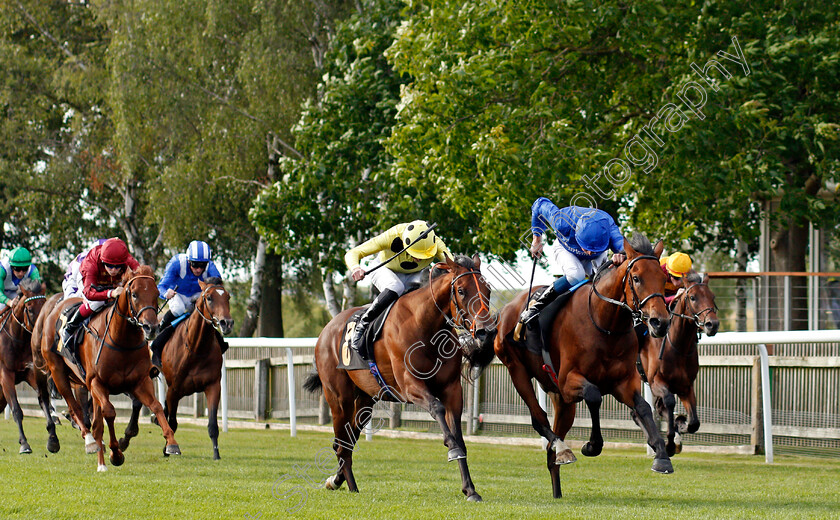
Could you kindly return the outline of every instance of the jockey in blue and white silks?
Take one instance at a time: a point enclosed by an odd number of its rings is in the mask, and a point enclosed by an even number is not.
[[[62,288],[65,300],[72,297],[82,297],[83,290],[84,286],[80,268],[84,260],[93,248],[104,243],[107,240],[103,238],[96,241],[87,249],[75,257],[68,266],[62,282]]]
[[[158,286],[161,297],[169,301],[169,308],[161,323],[161,329],[165,328],[176,318],[192,310],[194,306],[192,299],[200,294],[201,290],[198,280],[204,281],[212,277],[221,277],[219,270],[211,259],[212,255],[209,247],[204,241],[192,241],[188,247],[186,253],[177,254],[167,263],[163,277]]]
[[[538,315],[539,311],[558,296],[584,280],[592,273],[594,267],[599,265],[607,259],[607,249],[614,251],[613,262],[617,265],[624,261],[624,238],[619,228],[609,214],[601,210],[575,206],[559,208],[548,198],[540,197],[532,204],[531,229],[533,237],[530,252],[536,257],[540,257],[543,247],[543,236],[549,225],[558,237],[553,251],[555,262],[561,274],[560,278],[541,295],[534,305],[523,312],[520,318],[522,322],[526,323]]]

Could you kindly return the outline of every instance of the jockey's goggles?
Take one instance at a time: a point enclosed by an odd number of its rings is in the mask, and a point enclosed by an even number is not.
[[[11,266],[13,272],[24,272],[28,270],[29,268],[28,266],[22,267],[15,266]]]
[[[205,261],[190,261],[189,263],[190,267],[197,269],[205,269],[209,263]]]
[[[103,263],[103,264],[106,268],[117,269],[121,269],[125,267],[125,264],[115,264]]]

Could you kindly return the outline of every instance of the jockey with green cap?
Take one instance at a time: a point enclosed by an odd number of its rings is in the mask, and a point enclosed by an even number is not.
[[[12,251],[9,257],[0,261],[0,278],[3,284],[3,290],[0,294],[0,311],[4,310],[7,306],[12,307],[17,303],[18,285],[24,279],[28,278],[41,282],[40,274],[36,266],[32,262],[31,254],[25,247],[18,247]]]
[[[371,281],[380,292],[367,310],[358,321],[351,341],[362,357],[372,365],[372,353],[367,351],[363,339],[364,333],[369,324],[412,285],[420,284],[423,279],[423,270],[436,260],[443,261],[454,256],[422,219],[411,222],[398,224],[379,235],[348,251],[345,256],[345,262],[354,281],[361,281],[368,274],[360,265],[360,259],[379,252],[378,265],[387,260],[407,247],[407,249],[382,267],[371,273]],[[429,231],[425,237],[419,238],[425,231]]]

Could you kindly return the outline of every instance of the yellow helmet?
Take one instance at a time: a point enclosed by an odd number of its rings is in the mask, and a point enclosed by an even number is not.
[[[664,266],[667,272],[673,276],[679,278],[687,274],[692,268],[692,261],[687,254],[680,252],[676,252],[664,258],[660,259],[660,264]]]
[[[421,220],[417,220],[408,224],[403,231],[401,236],[404,246],[408,246],[407,252],[412,256],[419,259],[425,259],[432,258],[437,252],[437,248],[434,231],[430,231],[424,238],[418,240],[419,236],[428,230],[428,226],[426,222]]]

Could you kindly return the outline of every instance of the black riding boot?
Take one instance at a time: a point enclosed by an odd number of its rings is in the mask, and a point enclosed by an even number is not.
[[[76,355],[76,347],[74,337],[78,329],[85,319],[80,312],[81,306],[75,310],[73,315],[67,321],[61,332],[61,340],[62,344],[61,353],[68,363],[79,367],[83,375],[84,371],[78,361]]]
[[[160,324],[159,330],[160,332],[151,345],[152,356],[151,360],[152,366],[150,370],[150,377],[157,377],[162,366],[162,362],[161,357],[163,349],[167,340],[171,335],[171,331],[169,329],[172,323],[176,318],[171,310],[167,310]]]
[[[535,300],[533,305],[525,309],[520,316],[520,322],[526,324],[539,315],[540,311],[553,301],[560,295],[571,289],[571,284],[567,281],[565,277],[561,277],[551,285]]]
[[[365,361],[370,361],[374,358],[368,350],[368,347],[364,341],[364,337],[365,331],[372,321],[384,311],[389,305],[397,300],[399,296],[394,290],[386,289],[377,296],[363,315],[359,319],[355,327],[352,339],[352,343]]]

